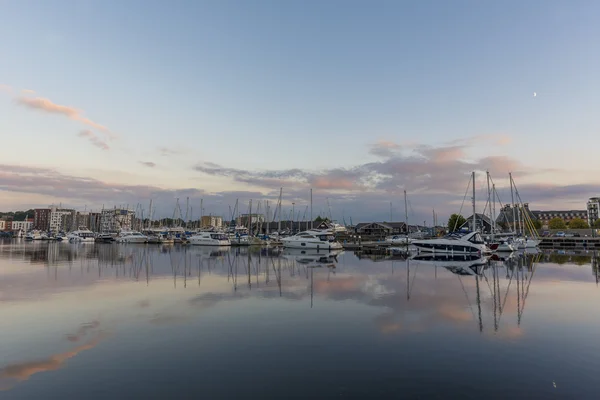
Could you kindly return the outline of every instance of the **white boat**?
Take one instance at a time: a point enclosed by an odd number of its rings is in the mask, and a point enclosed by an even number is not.
[[[309,249],[326,250],[339,250],[343,248],[341,244],[335,240],[335,238],[332,232],[327,230],[308,230],[298,233],[298,234],[280,239],[285,248]]]
[[[411,244],[423,252],[454,254],[486,254],[491,252],[478,232],[453,232],[441,238],[421,240],[414,240]]]
[[[538,247],[541,241],[539,240],[528,238],[518,238],[514,240],[516,244],[518,249],[533,249]]]
[[[214,232],[199,232],[188,238],[190,244],[194,245],[217,246],[230,246],[231,242],[228,236],[222,233]]]
[[[80,227],[80,229],[72,232],[67,235],[68,241],[72,243],[81,242],[94,242],[95,240],[95,234],[91,231],[87,229],[81,229]]]
[[[25,240],[43,240],[44,235],[41,231],[37,230],[31,230],[33,231],[29,231],[25,236]]]
[[[148,237],[139,232],[135,231],[122,231],[117,239],[117,242],[122,243],[145,243],[148,241]]]
[[[393,235],[395,236],[390,236],[385,239],[386,243],[389,243],[393,245],[404,245],[411,244],[414,239],[405,235]]]
[[[511,240],[507,238],[502,238],[497,241],[498,242],[498,246],[496,250],[498,252],[511,252],[515,251],[515,249],[513,245]]]

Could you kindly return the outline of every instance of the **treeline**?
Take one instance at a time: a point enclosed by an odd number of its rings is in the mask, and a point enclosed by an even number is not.
[[[0,218],[5,219],[11,218],[12,220],[17,221],[25,221],[27,217],[28,218],[33,218],[34,216],[34,211],[35,210],[31,209],[26,211],[4,212],[0,212]]]

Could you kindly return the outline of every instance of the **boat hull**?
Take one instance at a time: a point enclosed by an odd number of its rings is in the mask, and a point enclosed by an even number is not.
[[[481,254],[488,253],[491,251],[486,247],[481,245],[471,244],[436,243],[421,241],[415,241],[411,243],[421,252],[440,254]]]
[[[223,240],[211,239],[201,238],[197,239],[193,237],[189,238],[189,243],[193,245],[204,246],[214,246],[212,247],[221,246],[231,246],[231,242],[227,240]]]
[[[282,240],[284,248],[299,249],[305,249],[328,250],[340,250],[344,247],[339,243],[335,242],[331,243],[326,242],[324,243],[294,241]]]
[[[147,239],[143,238],[119,238],[117,241],[120,243],[136,243],[140,244],[148,242],[147,241]]]

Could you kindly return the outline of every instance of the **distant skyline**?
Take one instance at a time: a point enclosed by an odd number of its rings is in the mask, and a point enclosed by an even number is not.
[[[159,216],[171,216],[176,200],[190,198],[196,217],[203,197],[205,213],[227,216],[238,198],[243,213],[250,199],[276,201],[282,186],[285,212],[293,201],[303,211],[308,204],[310,187],[314,189],[314,215],[328,213],[327,198],[334,219],[350,221],[389,220],[391,201],[395,220],[404,220],[403,190],[407,191],[410,204],[409,221],[430,224],[434,207],[441,222],[460,209],[471,170],[478,171],[478,212],[482,212],[486,201],[485,171],[490,170],[504,202],[510,202],[507,173],[512,172],[522,197],[534,209],[584,209],[587,198],[600,195],[598,168],[600,85],[599,3],[594,1],[508,1],[495,3],[470,1],[330,1],[326,2],[230,1],[10,1],[3,2],[0,29],[0,130],[3,151],[0,161],[0,210],[7,211],[59,204],[83,210],[139,203],[146,209],[151,198]],[[468,197],[463,214],[471,214]]]

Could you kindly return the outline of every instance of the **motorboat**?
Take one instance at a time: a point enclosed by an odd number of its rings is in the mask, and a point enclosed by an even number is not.
[[[148,237],[137,231],[122,231],[118,237],[116,242],[123,243],[145,243],[148,241]]]
[[[332,231],[326,230],[307,230],[292,236],[286,237],[280,239],[285,248],[309,249],[326,250],[341,250],[343,247],[335,238]]]
[[[95,241],[98,242],[107,243],[111,243],[115,241],[115,236],[114,238],[113,234],[107,233],[102,233],[97,235]]]
[[[34,240],[43,240],[44,234],[44,233],[38,230],[31,230],[33,231],[29,231],[25,236],[25,240],[31,241]]]
[[[193,245],[218,246],[230,246],[231,242],[228,236],[222,233],[214,232],[198,232],[188,238],[189,243]]]
[[[393,235],[395,236],[390,236],[385,239],[386,243],[389,243],[393,245],[406,245],[411,244],[414,239],[411,238],[405,235]]]
[[[419,249],[419,251],[436,253],[459,254],[486,254],[491,252],[485,243],[479,232],[467,232],[459,231],[457,232],[453,232],[441,238],[420,240],[414,240],[411,244]]]
[[[507,238],[502,238],[497,241],[498,245],[497,249],[495,250],[498,252],[511,252],[515,251],[515,249],[513,245],[512,240]]]
[[[541,241],[539,240],[526,237],[519,237],[521,238],[516,238],[514,241],[516,245],[517,249],[533,249],[538,247]]]
[[[158,233],[160,234],[151,234],[146,237],[148,237],[148,241],[146,241],[150,244],[172,244],[176,241],[175,240],[171,235],[162,233]]]
[[[410,259],[422,263],[442,267],[457,275],[480,275],[488,263],[488,258],[473,254],[454,255],[446,254],[419,254]]]
[[[95,240],[95,234],[91,231],[87,229],[84,229],[80,228],[80,229],[72,232],[67,235],[68,241],[72,243],[85,242],[94,242]]]

